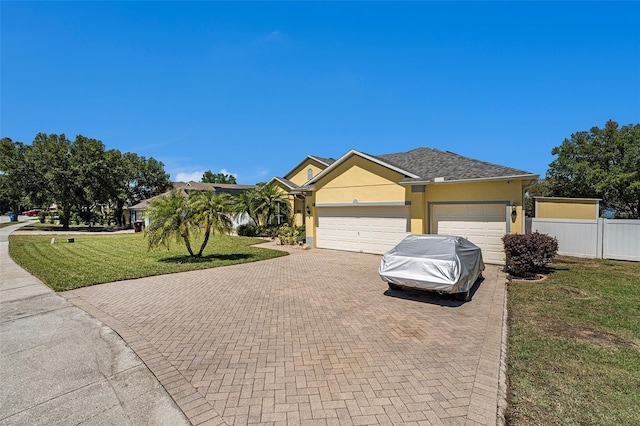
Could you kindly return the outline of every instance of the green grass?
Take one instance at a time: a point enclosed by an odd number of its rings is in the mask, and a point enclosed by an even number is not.
[[[56,291],[67,290],[102,283],[157,275],[203,269],[262,260],[284,256],[286,252],[254,247],[250,246],[263,241],[258,239],[228,236],[216,236],[211,238],[201,259],[191,259],[183,245],[173,244],[170,251],[163,248],[148,252],[146,242],[142,234],[82,235],[55,236],[56,242],[51,244],[52,236],[11,235],[9,239],[9,253],[16,262]],[[198,240],[192,244],[196,250],[199,246]],[[76,240],[73,244],[66,240],[71,237]]]
[[[568,266],[571,270],[557,270],[549,274],[548,280],[540,283],[509,283],[509,318],[510,326],[508,370],[510,403],[507,412],[508,424],[547,425],[608,424],[613,425],[640,424],[640,263],[563,258],[554,266]]]
[[[62,225],[58,224],[52,224],[47,222],[43,223],[38,222],[34,222],[21,228],[21,231],[65,231]],[[97,224],[92,226],[87,225],[83,224],[82,225],[70,224],[69,229],[71,231],[96,232],[102,232],[110,230],[115,228],[115,225],[111,226],[106,226]]]
[[[14,222],[6,222],[0,223],[0,228],[2,228],[14,225],[21,223],[23,222],[19,221],[16,221]]]

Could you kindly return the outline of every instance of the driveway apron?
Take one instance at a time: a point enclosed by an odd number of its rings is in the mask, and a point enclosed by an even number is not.
[[[472,301],[464,304],[446,296],[408,291],[390,291],[377,273],[380,256],[335,251],[287,249],[291,255],[266,261],[99,285],[63,293],[66,298],[118,332],[153,372],[193,424],[302,424],[317,425],[414,424],[470,424],[489,425],[497,423],[505,298],[505,277],[497,266],[486,265],[485,280],[476,288]],[[272,242],[263,246],[277,248]]]
[[[61,297],[13,262],[8,253],[8,234],[24,224],[0,229],[0,425],[185,425],[190,423],[155,377],[121,338],[108,327]]]

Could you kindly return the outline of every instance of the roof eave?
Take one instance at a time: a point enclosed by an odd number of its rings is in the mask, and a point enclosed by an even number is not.
[[[532,196],[531,199],[546,201],[562,200],[573,201],[602,201],[602,199],[600,198],[578,197],[559,197],[539,196]]]
[[[284,175],[285,178],[295,171],[296,170],[301,166],[309,159],[311,159],[327,167],[331,166],[324,161],[323,161],[312,155],[307,155],[304,159],[293,168]]]
[[[308,158],[310,158],[328,167],[332,163],[328,163],[322,159],[321,159],[318,157],[312,155],[308,155]]]
[[[286,181],[279,177],[273,177],[268,183],[270,184],[275,181],[276,181],[286,186],[289,190],[294,190],[298,188],[293,186],[292,186]]]
[[[432,179],[407,181],[403,180],[398,184],[407,186],[412,185],[425,185],[438,184],[461,183],[488,182],[496,181],[527,180],[535,180],[539,179],[539,175],[533,174],[525,174],[521,175],[502,176],[481,178],[461,179],[455,179],[439,181],[435,181]]]
[[[299,194],[303,194],[307,192],[311,192],[315,191],[315,187],[314,185],[310,185],[308,186],[304,186],[290,190],[290,194],[295,195]]]

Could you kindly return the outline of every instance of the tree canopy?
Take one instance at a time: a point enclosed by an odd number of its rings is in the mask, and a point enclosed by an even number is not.
[[[204,172],[201,182],[206,183],[214,183],[233,184],[237,184],[236,179],[234,175],[223,173],[214,173],[210,170]]]
[[[554,148],[551,153],[558,157],[550,163],[546,178],[551,196],[601,198],[601,209],[615,209],[617,217],[640,218],[640,124],[632,124],[620,127],[616,122],[609,120],[603,128],[594,127],[587,131],[574,133],[559,146]]]
[[[124,205],[128,202],[134,203],[166,191],[170,186],[169,175],[165,173],[162,163],[152,158],[146,159],[131,153],[122,154],[116,150],[107,150],[101,141],[79,135],[72,141],[62,135],[38,133],[30,146],[3,137],[0,147],[0,193],[2,204],[9,204],[12,209],[19,209],[21,205],[47,207],[53,203],[57,204],[62,226],[68,230],[72,211],[88,218],[98,205],[110,205],[114,210],[117,222],[122,225],[122,213]]]

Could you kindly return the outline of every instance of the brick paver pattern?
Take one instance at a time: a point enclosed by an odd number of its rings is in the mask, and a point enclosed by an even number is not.
[[[377,274],[380,256],[324,250],[290,249],[290,256],[261,262],[98,285],[62,294],[118,332],[150,368],[193,424],[385,425],[496,424],[505,280],[497,266],[486,265],[485,278],[470,303],[461,304],[452,298],[426,293],[389,291]]]

